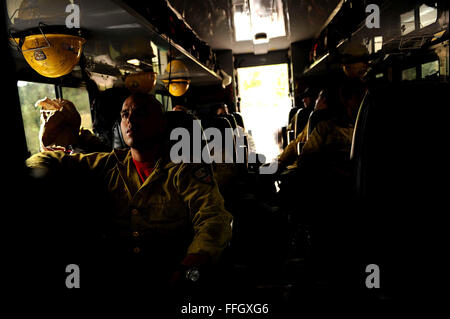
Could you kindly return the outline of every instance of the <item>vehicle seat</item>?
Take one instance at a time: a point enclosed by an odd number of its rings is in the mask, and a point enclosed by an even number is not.
[[[243,118],[241,114],[237,112],[235,112],[231,114],[234,116],[234,117],[236,121],[237,125],[238,125],[244,129],[245,129]]]
[[[294,135],[294,140],[301,133],[307,124],[311,113],[310,109],[302,108],[300,108],[295,115]]]
[[[114,124],[112,128],[112,145],[113,149],[124,149],[128,148],[128,145],[126,145],[125,141],[124,141],[121,129],[121,120],[117,120]]]
[[[295,139],[294,132],[295,134],[295,121],[296,115],[299,109],[298,107],[293,107],[289,112],[288,120],[288,124],[286,128],[286,126],[282,127],[282,131],[283,147],[284,148],[293,140]]]
[[[233,137],[233,148],[232,153],[228,152],[225,146],[225,142],[226,130],[234,130],[232,124],[226,116],[219,116],[208,120],[204,122],[205,128],[217,128],[221,132],[222,138],[222,146],[223,162],[226,159],[235,163],[236,161],[236,143],[234,135]]]
[[[351,155],[355,165],[355,184],[358,203],[355,221],[352,228],[352,237],[368,254],[360,255],[359,264],[375,263],[382,269],[390,269],[390,276],[384,278],[387,296],[396,291],[415,294],[424,294],[417,273],[436,273],[438,277],[444,275],[435,267],[442,252],[439,248],[439,228],[435,213],[439,214],[446,205],[444,201],[448,197],[443,174],[448,167],[445,154],[448,143],[448,117],[444,115],[443,104],[448,98],[448,84],[424,81],[394,83],[370,89],[363,102],[356,123]],[[415,260],[408,269],[400,267],[411,260]],[[427,282],[434,281],[425,275]],[[413,277],[418,279],[413,282],[408,279]]]
[[[110,147],[113,148],[124,146],[120,142],[120,137],[118,136],[120,132],[120,112],[123,103],[127,97],[131,94],[129,90],[125,88],[112,88],[101,92],[95,97],[91,107],[92,108],[93,128],[94,133],[98,135],[102,141]],[[119,120],[119,131],[115,132],[117,124]],[[117,137],[113,137],[115,133]]]
[[[168,140],[169,152],[171,147],[177,143],[181,137],[176,140],[170,140],[170,134],[174,128],[182,128],[186,129],[189,133],[190,141],[190,162],[204,162],[205,156],[203,153],[204,148],[208,146],[204,137],[204,132],[200,120],[196,118],[191,114],[185,112],[175,111],[169,111],[165,113],[165,118],[167,122],[166,135],[167,133],[166,139]],[[199,142],[194,140],[198,138],[198,132],[199,130],[201,135],[201,140],[200,145],[201,149],[199,154],[194,148],[195,143]],[[209,161],[210,161],[210,158],[205,158]]]
[[[309,137],[312,133],[315,127],[318,123],[322,121],[331,119],[333,117],[333,113],[326,109],[324,110],[315,110],[310,113],[308,121],[308,132],[307,136],[309,139]]]
[[[298,107],[293,107],[289,112],[288,119],[288,123],[291,123],[292,120],[299,109]]]
[[[225,117],[230,123],[232,129],[235,130],[238,126],[236,119],[233,114],[225,114],[218,117]]]

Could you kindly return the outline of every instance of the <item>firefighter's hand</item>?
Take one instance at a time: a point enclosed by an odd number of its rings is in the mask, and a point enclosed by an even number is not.
[[[170,284],[173,288],[174,287],[180,286],[188,284],[192,280],[189,278],[189,274],[192,274],[192,271],[199,272],[201,268],[210,263],[210,257],[205,254],[188,254],[181,263],[181,267],[171,275]],[[193,276],[195,278],[195,272]]]

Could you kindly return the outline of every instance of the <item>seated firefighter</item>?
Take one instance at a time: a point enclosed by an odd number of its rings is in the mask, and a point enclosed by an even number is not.
[[[365,92],[363,84],[358,81],[347,81],[337,91],[340,102],[340,111],[331,119],[322,121],[317,124],[303,147],[300,154],[295,163],[295,168],[286,181],[291,187],[287,188],[286,198],[292,198],[292,192],[298,193],[309,199],[304,204],[305,210],[312,210],[307,208],[308,203],[312,205],[326,205],[322,198],[327,198],[329,203],[340,203],[344,205],[350,200],[352,184],[352,175],[353,169],[350,156],[355,120]]]
[[[299,144],[304,144],[307,140],[308,133],[309,127],[309,123],[307,123],[302,130],[294,140],[289,143],[283,151],[278,157],[278,166],[282,169],[286,168],[290,165],[294,165],[298,155]],[[317,99],[315,99],[315,94],[312,90],[308,90],[304,92],[303,98],[303,102],[306,110],[308,110],[308,116],[312,111],[319,110],[323,110],[328,109],[327,97],[327,93],[323,90],[318,94]]]
[[[111,198],[111,210],[106,213],[110,227],[105,235],[113,247],[113,253],[117,260],[127,260],[129,268],[117,267],[119,272],[129,272],[122,277],[127,285],[142,284],[151,289],[159,285],[165,285],[171,280],[194,280],[195,276],[191,278],[192,271],[217,262],[223,250],[227,245],[231,236],[231,216],[224,208],[224,203],[212,174],[210,167],[203,164],[172,163],[165,147],[166,126],[161,105],[154,96],[136,93],[126,99],[121,110],[121,128],[125,143],[131,148],[106,152],[99,152],[87,154],[70,154],[60,151],[49,151],[36,154],[27,160],[27,166],[36,171],[43,170],[50,172],[63,169],[83,171],[104,186]]]
[[[302,194],[306,197],[320,196],[327,192],[334,193],[338,190],[344,190],[351,181],[350,176],[352,172],[350,153],[353,135],[354,125],[359,107],[365,93],[364,85],[358,81],[348,80],[336,90],[329,90],[327,94],[319,94],[318,104],[324,102],[327,106],[327,110],[332,111],[333,116],[329,119],[318,122],[312,131],[292,165],[280,175],[286,198],[295,198],[295,194]],[[322,192],[317,192],[318,188]]]
[[[339,88],[339,97],[341,106],[341,112],[331,119],[323,121],[318,123],[312,132],[302,149],[298,162],[304,157],[315,153],[336,154],[343,154],[349,158],[353,134],[354,126],[360,105],[366,91],[364,84],[358,81],[348,80]]]
[[[293,238],[301,243],[307,242],[313,246],[315,257],[330,254],[332,246],[336,252],[340,251],[336,244],[340,242],[342,234],[337,233],[343,226],[352,206],[353,196],[353,168],[350,156],[355,120],[366,89],[360,82],[348,81],[328,96],[328,102],[333,104],[334,113],[332,118],[318,122],[302,149],[292,168],[282,174],[281,198],[290,220]],[[305,242],[306,235],[301,232],[306,228],[312,239]],[[300,247],[294,253],[304,253],[302,244]],[[318,263],[322,265],[327,263],[323,261]]]

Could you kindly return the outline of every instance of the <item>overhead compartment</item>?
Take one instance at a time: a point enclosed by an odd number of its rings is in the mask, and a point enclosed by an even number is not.
[[[216,72],[217,68],[215,55],[209,46],[199,38],[188,24],[184,21],[179,13],[164,0],[153,1],[150,3],[139,1],[127,1],[113,0],[113,2],[123,9],[135,19],[150,36],[153,43],[161,50],[168,52],[170,57],[181,60],[187,66],[193,84],[210,85],[215,84],[219,84],[222,80]]]
[[[164,0],[155,0],[150,2],[138,1],[85,0],[73,1],[79,10],[79,28],[71,28],[67,24],[67,20],[72,11],[66,10],[72,3],[66,0],[50,1],[43,0],[37,1],[28,1],[8,0],[9,28],[12,34],[21,34],[41,25],[45,30],[59,28],[59,32],[79,35],[86,39],[80,64],[98,83],[107,78],[104,83],[111,83],[122,80],[129,74],[140,72],[146,69],[153,68],[158,74],[158,86],[162,86],[161,78],[170,59],[180,59],[188,69],[192,85],[216,85],[221,83],[222,79],[216,72],[218,71],[213,51],[206,42],[202,41],[176,11]],[[25,62],[21,53],[14,50],[17,74],[21,77],[30,77],[29,67]],[[81,69],[77,66],[71,74],[65,76],[63,80],[70,81],[82,78]],[[53,81],[33,74],[34,80],[47,81]]]

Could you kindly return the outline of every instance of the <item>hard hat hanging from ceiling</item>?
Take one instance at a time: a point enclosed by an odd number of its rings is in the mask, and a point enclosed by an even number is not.
[[[178,97],[184,95],[188,89],[190,84],[190,80],[184,79],[172,79],[168,85],[168,89],[170,94]]]
[[[181,96],[185,94],[189,87],[190,83],[189,72],[186,66],[179,60],[173,60],[168,63],[165,73],[162,80],[168,89],[170,94],[174,96]]]
[[[151,71],[143,71],[137,73],[128,75],[125,80],[125,85],[131,92],[135,93],[139,92],[140,93],[148,93],[155,87],[156,83],[156,78],[157,76],[155,72]]]
[[[14,37],[14,42],[22,54],[29,65],[37,72],[45,77],[54,78],[60,77],[70,73],[79,62],[84,45],[86,41],[84,38],[74,35],[62,34],[58,33],[52,34],[45,34],[40,24],[39,29],[40,33],[28,35],[24,37]]]

